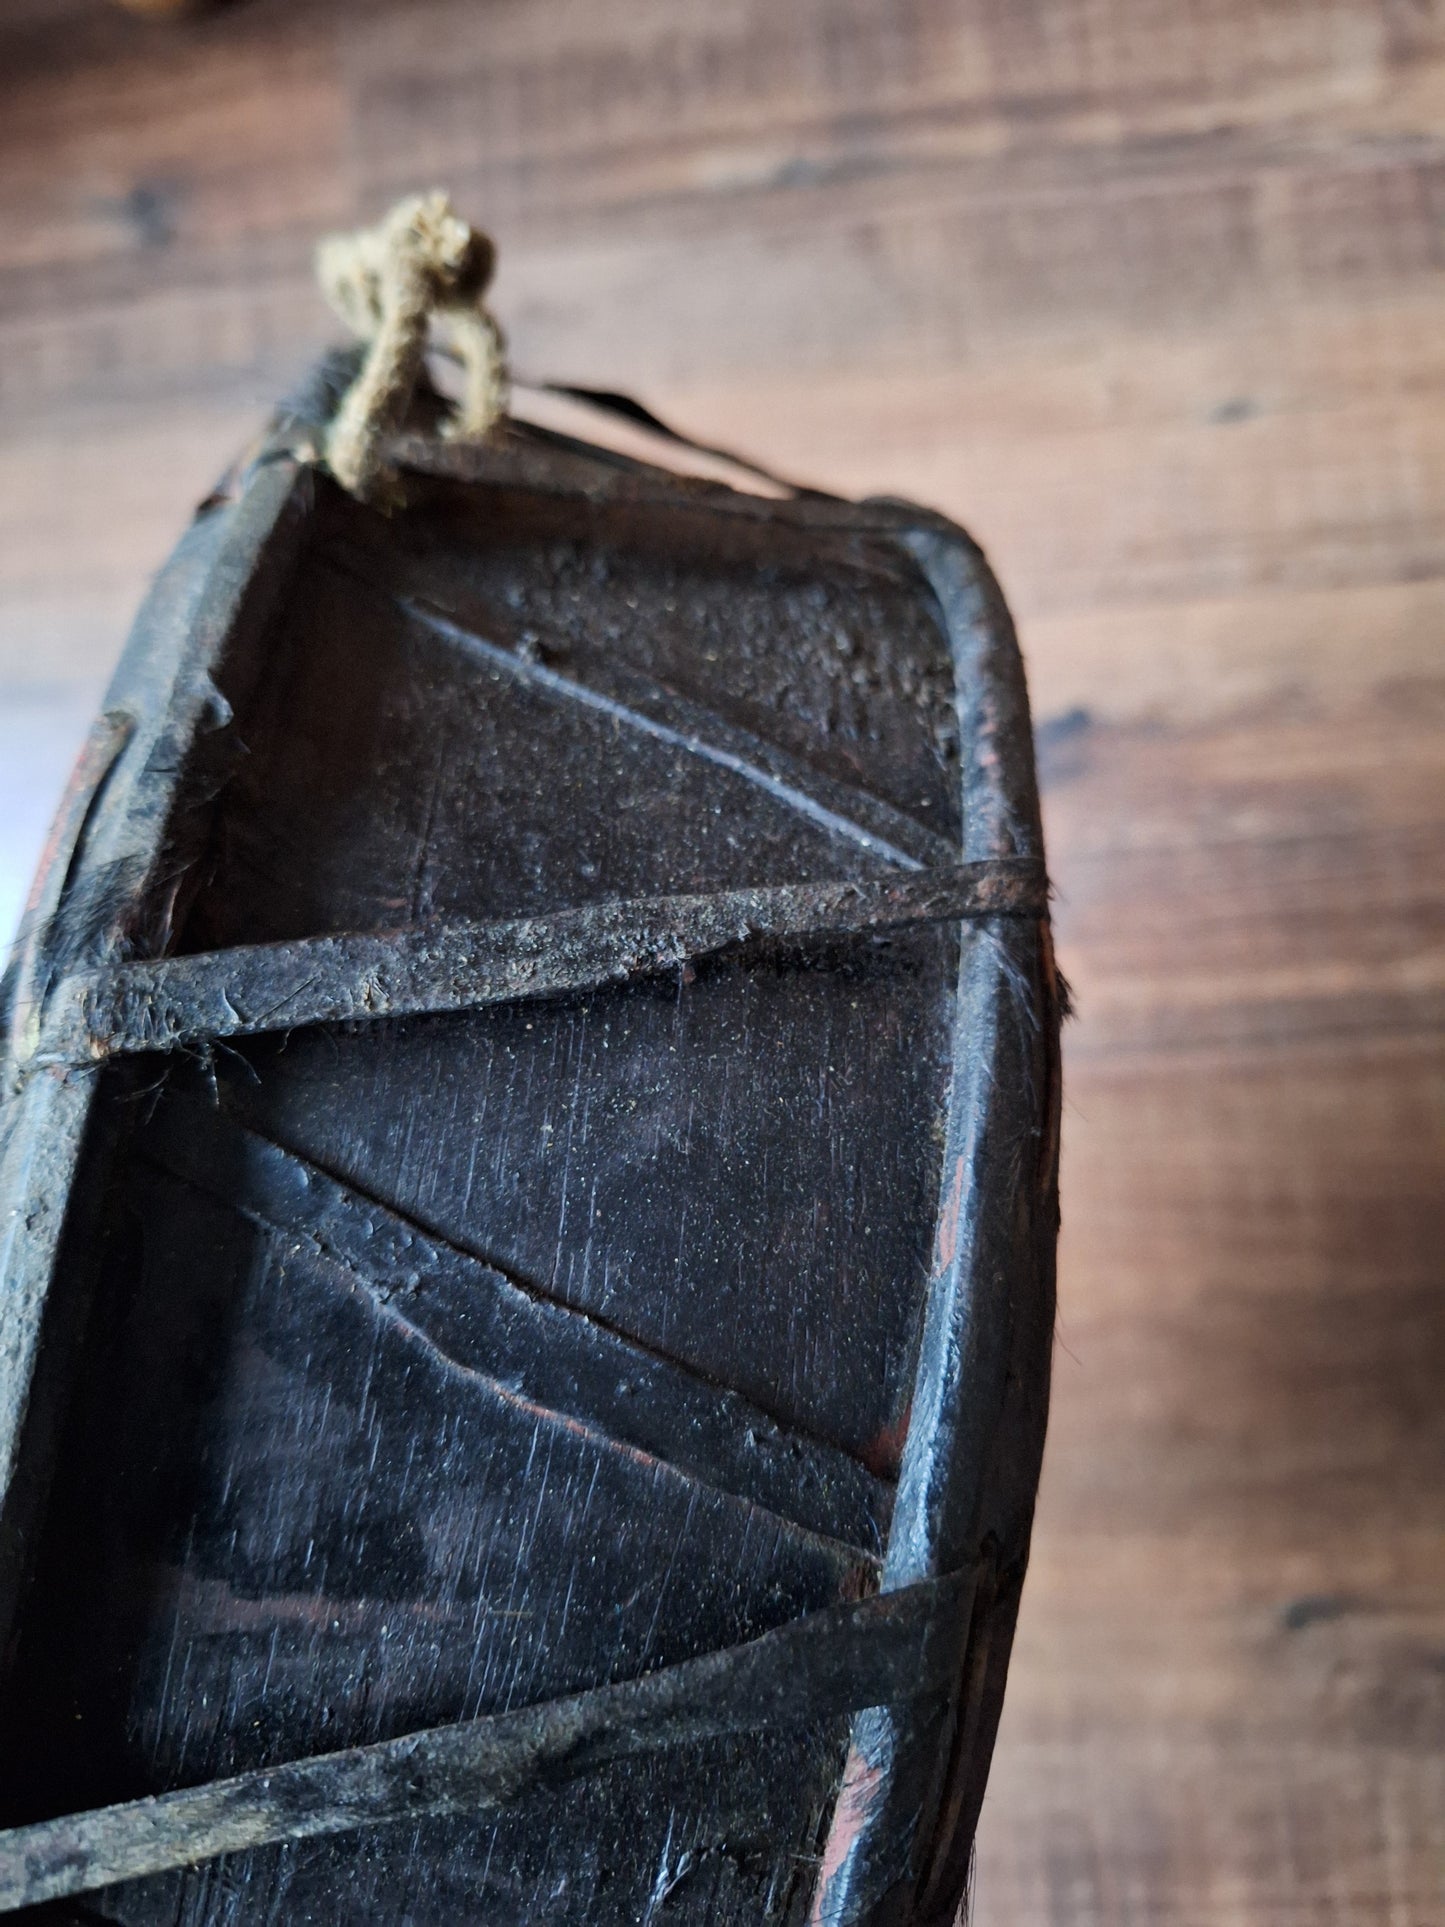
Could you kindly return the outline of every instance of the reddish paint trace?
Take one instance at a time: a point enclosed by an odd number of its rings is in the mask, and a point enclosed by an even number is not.
[[[870,1820],[876,1795],[883,1777],[882,1767],[868,1762],[856,1747],[850,1747],[835,1812],[821,1859],[819,1878],[809,1918],[809,1927],[827,1927],[833,1917],[830,1890],[843,1869],[855,1844]]]
[[[876,1477],[897,1482],[903,1449],[911,1421],[911,1399],[901,1415],[893,1424],[882,1426],[863,1449],[860,1456],[865,1467]]]
[[[964,1179],[964,1157],[960,1155],[955,1164],[952,1182],[941,1213],[938,1230],[935,1276],[941,1275],[952,1266],[958,1251],[958,1236]]]

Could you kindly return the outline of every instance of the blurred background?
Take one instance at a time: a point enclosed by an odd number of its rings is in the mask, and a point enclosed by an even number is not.
[[[440,184],[501,244],[495,301],[520,371],[633,390],[683,426],[836,490],[913,495],[964,522],[985,544],[1016,609],[1033,689],[1062,958],[1080,1006],[1069,1032],[1057,1388],[1033,1567],[978,1856],[979,1927],[1284,1927],[1445,1923],[1445,364],[1445,5],[1425,0],[257,0],[163,23],[93,0],[0,0],[0,923],[13,926],[49,812],[145,584],[229,455],[333,331],[309,269],[318,234],[375,217],[400,192]]]

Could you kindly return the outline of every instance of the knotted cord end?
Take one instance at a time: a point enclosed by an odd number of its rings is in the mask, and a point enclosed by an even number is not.
[[[387,442],[403,425],[436,330],[459,361],[463,376],[462,394],[441,432],[453,438],[481,439],[505,413],[508,396],[504,336],[483,301],[496,264],[493,243],[457,216],[444,192],[436,191],[403,200],[375,227],[325,239],[317,249],[316,266],[322,290],[338,315],[370,347],[365,363],[335,415],[326,438],[325,457],[338,483],[360,498],[387,507],[400,501],[400,478],[387,456]]]

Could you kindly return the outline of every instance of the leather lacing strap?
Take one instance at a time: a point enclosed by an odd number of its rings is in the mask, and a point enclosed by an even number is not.
[[[656,1749],[793,1722],[838,1718],[871,1706],[898,1705],[954,1692],[977,1577],[974,1567],[866,1599],[825,1608],[755,1639],[626,1681],[505,1713],[242,1774],[198,1787],[0,1832],[0,1913],[203,1862],[221,1855],[386,1823],[457,1813],[483,1814],[504,1808],[531,1787],[575,1778]]]
[[[1002,859],[883,877],[757,887],[651,899],[616,899],[533,917],[492,922],[463,921],[194,953],[78,971],[52,986],[25,1062],[86,1065],[108,1057],[201,1048],[220,1039],[287,1032],[306,1025],[425,1016],[603,987],[680,968],[751,947],[873,936],[943,921],[1043,916],[1048,902],[1043,865],[1031,859]]]

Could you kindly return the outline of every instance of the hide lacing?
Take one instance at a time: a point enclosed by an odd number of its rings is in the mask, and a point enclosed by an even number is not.
[[[352,494],[385,507],[400,500],[400,478],[387,453],[387,442],[403,425],[434,336],[451,350],[462,371],[462,391],[441,431],[450,438],[481,439],[507,410],[508,381],[502,332],[483,302],[496,262],[492,241],[457,217],[445,192],[436,191],[400,201],[377,226],[325,239],[317,249],[316,266],[321,288],[338,315],[370,348],[360,373],[344,398],[327,433],[324,454],[335,479]]]

